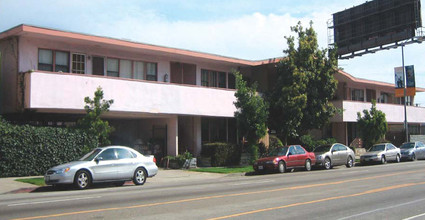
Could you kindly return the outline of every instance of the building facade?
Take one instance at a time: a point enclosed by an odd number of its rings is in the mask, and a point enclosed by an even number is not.
[[[0,114],[8,119],[37,125],[60,126],[73,126],[84,114],[84,97],[92,97],[98,87],[102,88],[106,99],[113,99],[114,103],[104,117],[116,128],[111,140],[115,144],[126,145],[159,158],[166,155],[175,155],[188,151],[196,155],[200,154],[203,143],[216,141],[227,142],[237,142],[236,122],[234,118],[235,106],[235,78],[231,71],[240,71],[247,81],[258,82],[260,92],[265,91],[272,86],[276,78],[276,64],[280,58],[258,61],[251,61],[186,50],[158,46],[122,40],[25,25],[20,25],[0,33],[0,87]],[[344,109],[342,115],[334,116],[329,130],[322,135],[336,137],[340,142],[348,144],[354,135],[352,123],[356,121],[356,112],[370,108],[370,99],[379,99],[378,108],[387,113],[387,119],[396,131],[403,122],[402,107],[394,97],[393,85],[389,84],[357,79],[343,72],[339,72],[335,75],[339,83],[334,105]],[[408,106],[409,121],[415,126],[425,123],[425,108]]]

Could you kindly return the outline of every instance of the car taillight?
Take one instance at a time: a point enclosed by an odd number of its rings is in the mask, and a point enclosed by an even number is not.
[[[153,162],[156,163],[156,159],[157,158],[153,157]]]

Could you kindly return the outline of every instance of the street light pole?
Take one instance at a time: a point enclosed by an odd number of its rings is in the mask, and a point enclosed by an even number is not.
[[[402,51],[402,62],[403,76],[403,80],[404,98],[404,126],[406,138],[406,142],[410,142],[410,139],[408,130],[407,113],[407,109],[406,104],[407,100],[406,95],[406,79],[405,72],[404,55],[404,44],[401,45]]]

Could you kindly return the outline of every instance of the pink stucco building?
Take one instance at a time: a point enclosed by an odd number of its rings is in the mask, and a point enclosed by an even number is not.
[[[259,61],[251,61],[186,50],[171,48],[115,39],[25,25],[20,25],[0,33],[0,45],[1,73],[0,114],[11,120],[41,125],[61,126],[72,125],[84,114],[84,97],[91,96],[99,85],[103,89],[106,99],[113,99],[114,103],[105,117],[117,129],[112,138],[114,144],[122,144],[146,151],[155,151],[159,156],[174,155],[188,150],[196,155],[200,154],[202,143],[214,141],[237,142],[236,123],[233,117],[235,109],[234,103],[235,79],[230,71],[238,70],[250,81],[257,81],[261,92],[272,86],[276,75],[275,65],[279,58]],[[357,79],[342,71],[335,75],[339,82],[335,105],[345,110],[342,115],[334,117],[329,128],[319,133],[324,136],[333,136],[341,142],[349,144],[355,135],[354,123],[356,119],[356,113],[370,107],[370,99],[378,99],[378,108],[386,112],[392,131],[398,131],[403,125],[403,108],[398,99],[394,98],[393,84]],[[421,132],[421,124],[425,122],[425,108],[409,106],[409,122]]]

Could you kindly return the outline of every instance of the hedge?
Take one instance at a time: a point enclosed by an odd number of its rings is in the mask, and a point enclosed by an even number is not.
[[[201,156],[206,157],[211,157],[211,166],[216,167],[216,166],[220,166],[239,165],[241,152],[237,145],[232,144],[228,143],[222,143],[218,142],[216,143],[208,143],[203,145],[202,149]]]
[[[43,175],[51,167],[67,162],[75,160],[81,157],[90,150],[98,146],[97,138],[90,137],[82,130],[67,128],[45,127],[38,127],[26,125],[13,125],[0,118],[0,177],[24,176]]]

